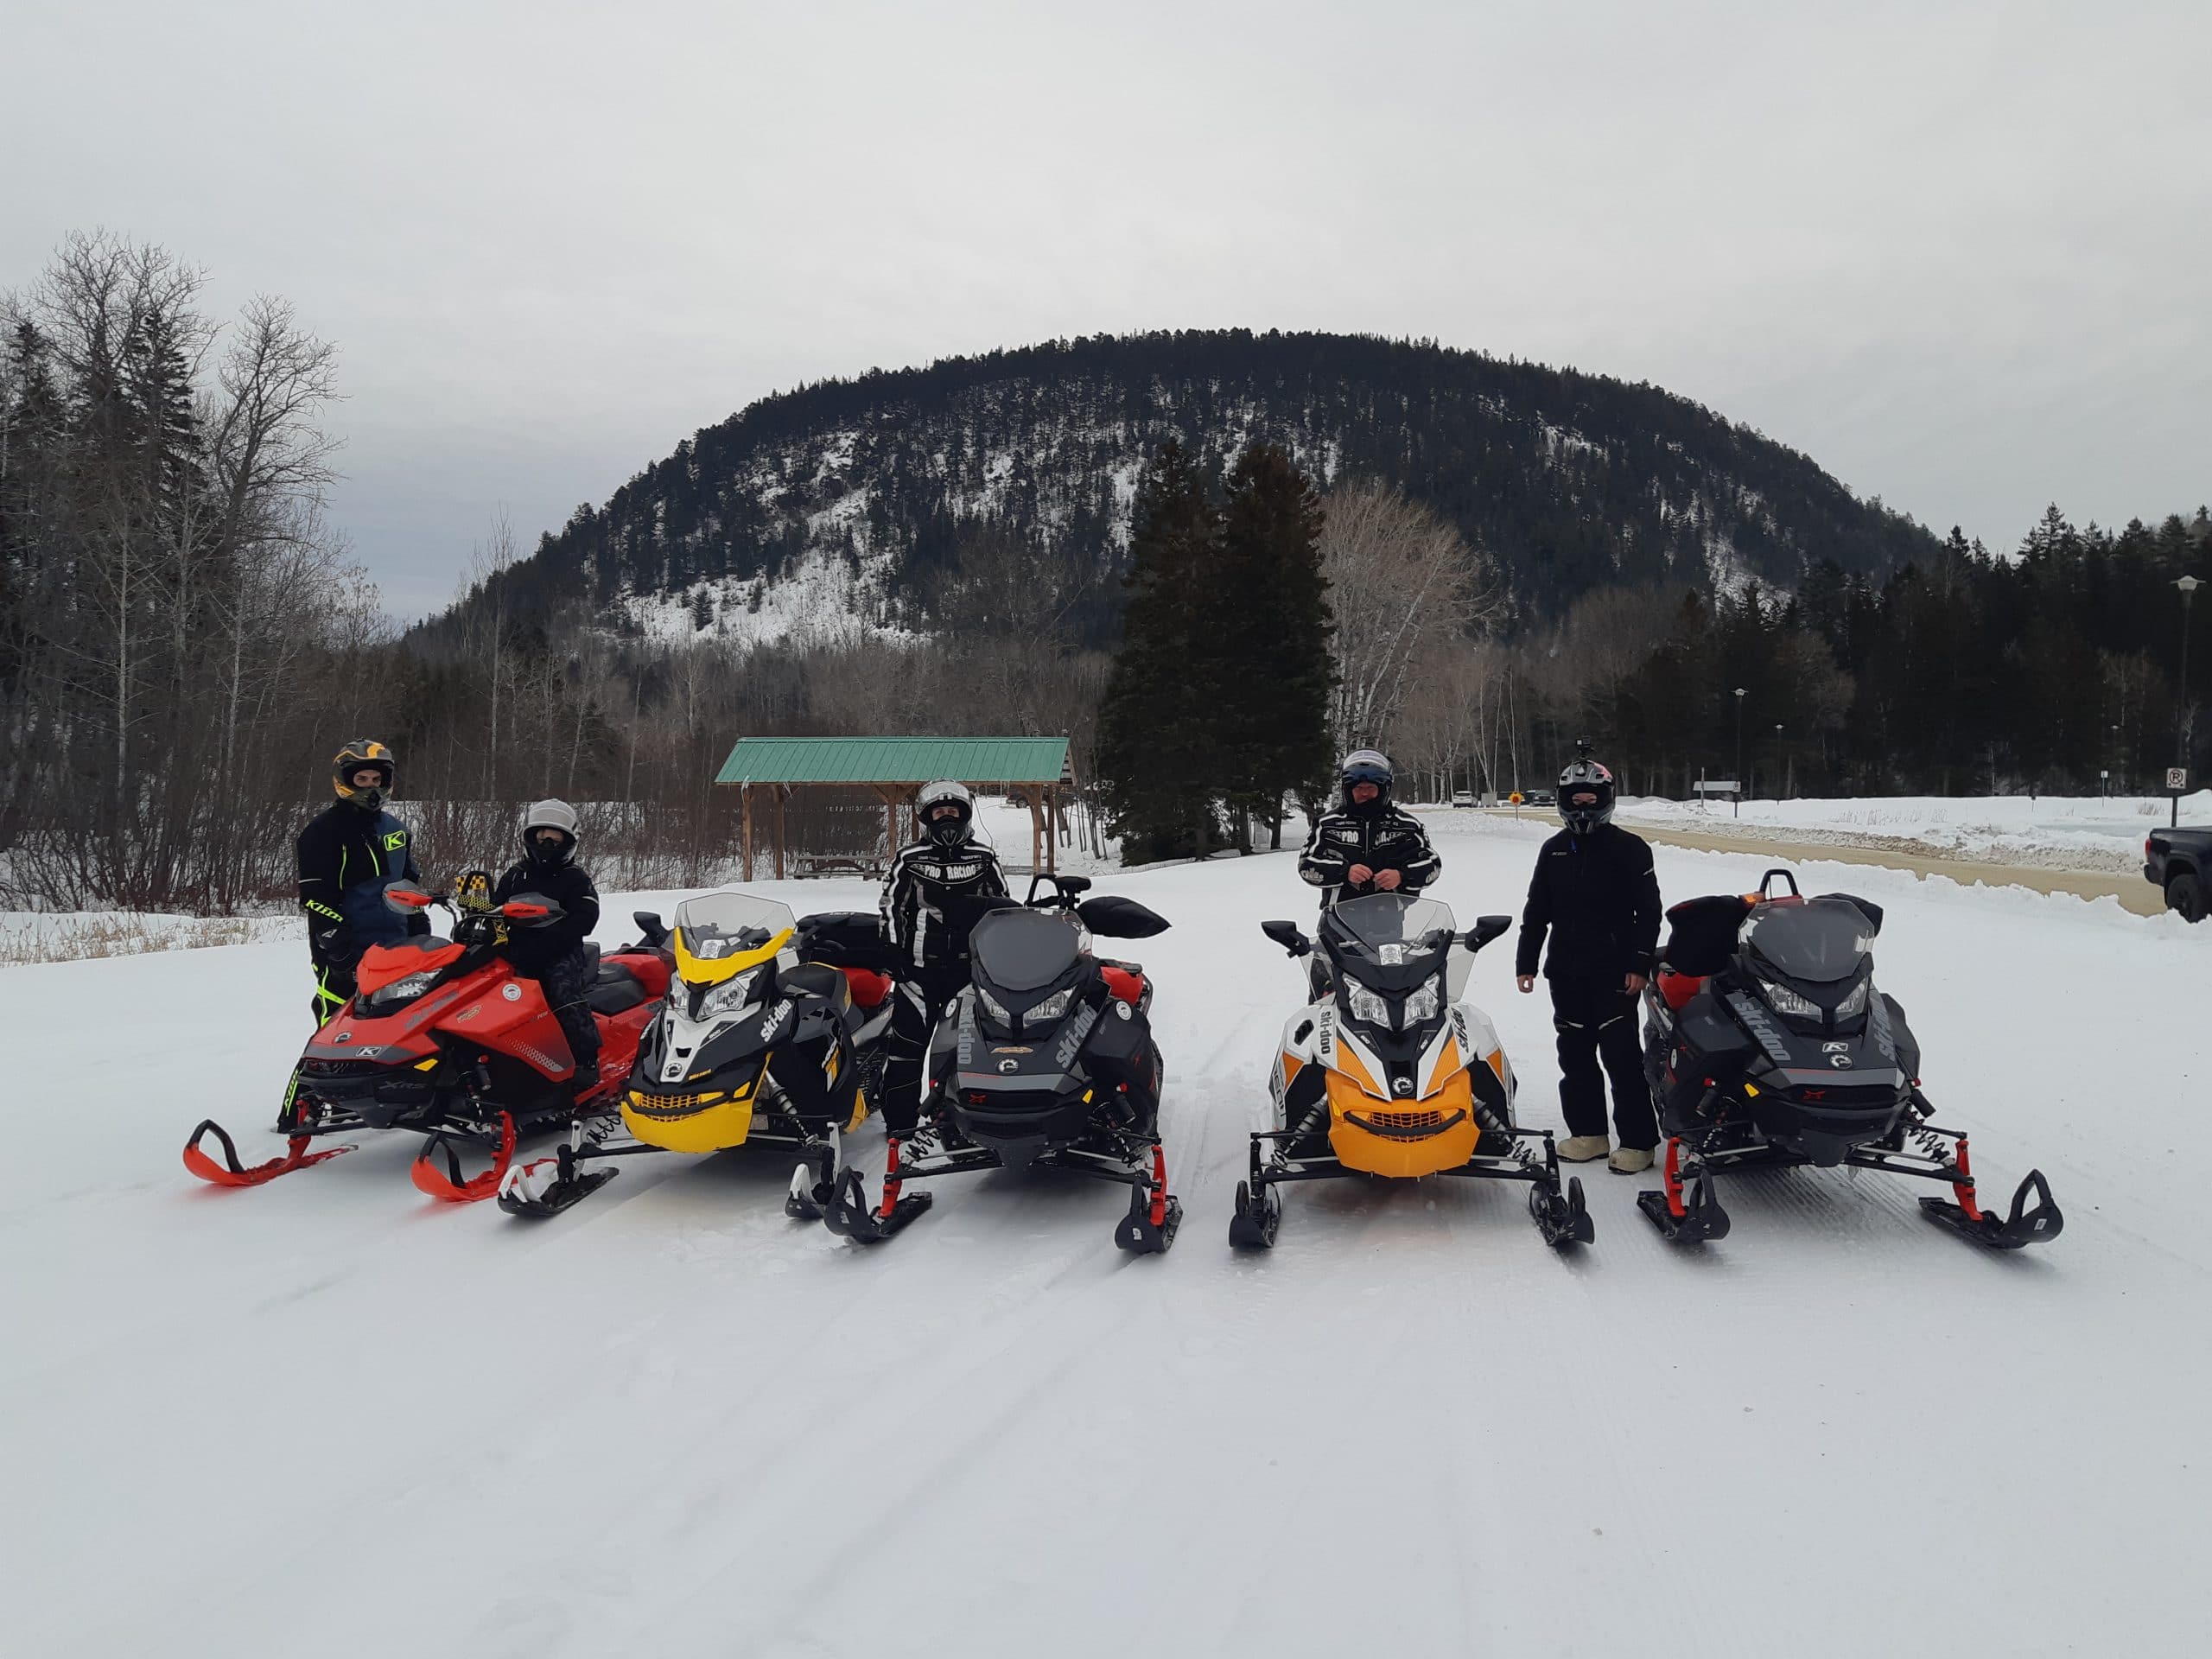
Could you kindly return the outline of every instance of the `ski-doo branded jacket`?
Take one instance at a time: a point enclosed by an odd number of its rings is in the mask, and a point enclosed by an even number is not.
[[[1322,889],[1322,908],[1326,911],[1342,899],[1381,891],[1371,882],[1354,886],[1348,878],[1351,867],[1362,865],[1375,872],[1395,870],[1402,879],[1399,891],[1410,893],[1429,885],[1440,871],[1440,858],[1433,849],[1423,824],[1411,814],[1385,802],[1339,807],[1318,819],[1299,861],[1300,874],[1309,884]]]
[[[385,891],[396,882],[418,880],[408,827],[389,811],[370,812],[341,799],[312,819],[297,837],[298,896],[308,920],[311,951],[317,963],[351,962],[373,944],[395,944],[411,934],[428,932],[428,918],[397,914],[385,902]]]
[[[1610,823],[1582,836],[1564,830],[1542,844],[1533,876],[1517,943],[1516,974],[1535,975],[1541,953],[1548,978],[1651,976],[1662,913],[1650,848],[1642,838]]]
[[[534,927],[511,928],[505,954],[518,973],[542,979],[551,966],[578,949],[596,928],[601,908],[594,884],[586,870],[572,861],[549,868],[524,859],[506,869],[494,886],[494,905],[529,893],[539,894],[560,905],[566,913],[558,921]]]
[[[947,921],[944,906],[954,896],[1006,895],[1008,890],[995,850],[971,836],[951,849],[925,838],[899,851],[887,874],[880,903],[886,936],[898,953],[905,972],[957,966],[964,972],[968,957],[968,926]]]

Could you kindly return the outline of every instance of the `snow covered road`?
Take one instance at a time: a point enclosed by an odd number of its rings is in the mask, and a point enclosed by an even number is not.
[[[1273,1042],[1300,981],[1255,923],[1311,909],[1286,855],[1116,878],[1176,925],[1137,950],[1158,981],[1171,1171],[1187,1221],[1169,1256],[1137,1260],[1111,1247],[1117,1190],[1048,1177],[938,1181],[937,1208],[898,1240],[868,1251],[783,1217],[779,1163],[639,1159],[575,1212],[540,1226],[422,1200],[404,1178],[411,1146],[390,1140],[254,1192],[197,1186],[176,1151],[202,1115],[245,1128],[243,1155],[274,1152],[265,1124],[304,1034],[305,970],[289,943],[7,969],[0,991],[17,1074],[5,1120],[15,1159],[0,1201],[0,1582],[12,1653],[248,1656],[1486,1655],[2197,1654],[2212,1649],[2212,1617],[2198,1592],[2212,1463],[2197,1434],[2212,1344],[2197,1128],[2212,1083],[2212,927],[1854,867],[1800,867],[1808,887],[1843,886],[1889,906],[1877,974],[1913,1019],[1942,1122],[1968,1130],[1989,1192],[2040,1165],[2068,1217],[2061,1240],[2013,1257],[1981,1253],[1921,1221],[1908,1191],[1878,1176],[1806,1171],[1734,1180],[1732,1236],[1700,1252],[1667,1247],[1633,1208],[1637,1179],[1586,1175],[1599,1239],[1578,1257],[1547,1249],[1514,1192],[1465,1183],[1294,1187],[1272,1255],[1232,1255],[1225,1227]],[[1516,908],[1541,826],[1440,813],[1444,896],[1462,917]],[[1547,1007],[1512,992],[1504,943],[1478,961],[1469,994],[1499,1020],[1533,1122],[1557,1123]],[[1760,860],[1662,849],[1667,898],[1751,886]],[[856,884],[761,884],[804,910],[873,902]]]

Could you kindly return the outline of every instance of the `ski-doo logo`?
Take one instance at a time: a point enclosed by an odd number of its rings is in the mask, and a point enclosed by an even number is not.
[[[1001,1074],[1012,1074],[1019,1071],[1020,1060],[1010,1058],[999,1061],[998,1069]]]
[[[510,982],[504,984],[501,988],[502,998],[511,1002],[519,1001],[522,995],[522,990],[518,984]]]
[[[1827,1058],[1827,1062],[1832,1067],[1840,1069],[1850,1069],[1853,1064],[1847,1044],[1830,1041],[1821,1044],[1822,1052]]]
[[[1086,1005],[1077,1018],[1071,1022],[1055,1052],[1055,1058],[1063,1071],[1071,1070],[1076,1057],[1098,1017],[1097,1010]]]
[[[771,1011],[760,1027],[760,1035],[763,1041],[771,1039],[793,1005],[788,997],[779,1002]]]
[[[1763,1005],[1739,992],[1730,995],[1730,1005],[1747,1030],[1751,1032],[1771,1060],[1777,1065],[1787,1065],[1790,1058],[1790,1052],[1783,1033]]]

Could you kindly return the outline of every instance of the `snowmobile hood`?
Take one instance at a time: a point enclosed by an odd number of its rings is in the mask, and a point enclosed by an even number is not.
[[[467,947],[432,935],[405,939],[395,944],[371,946],[364,955],[357,969],[357,984],[363,995],[371,995],[410,975],[441,971],[459,960]]]

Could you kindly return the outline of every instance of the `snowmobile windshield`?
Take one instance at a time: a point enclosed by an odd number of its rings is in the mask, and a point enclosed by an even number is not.
[[[796,918],[787,905],[736,893],[719,892],[686,899],[676,911],[673,927],[688,955],[702,963],[711,963],[759,950],[796,927]]]
[[[1382,893],[1346,900],[1330,912],[1321,931],[1332,956],[1356,977],[1370,980],[1387,989],[1409,988],[1445,964],[1457,925],[1451,907],[1433,899],[1395,893]]]
[[[1068,921],[1039,911],[1007,908],[988,914],[978,922],[972,936],[973,956],[979,976],[1007,992],[1029,991],[1049,985],[1074,964],[1085,942],[1084,934]]]
[[[1854,906],[1841,900],[1815,899],[1800,905],[1762,906],[1754,911],[1744,937],[1756,957],[1784,976],[1812,983],[1830,983],[1853,978],[1867,958],[1874,932],[1865,914]]]

